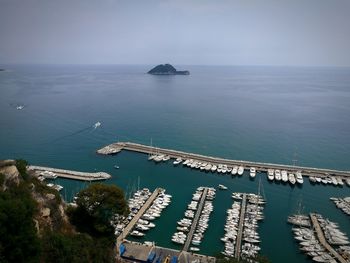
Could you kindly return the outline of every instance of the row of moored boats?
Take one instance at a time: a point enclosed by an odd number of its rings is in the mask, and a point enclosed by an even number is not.
[[[215,197],[216,193],[214,188],[207,188],[207,193],[202,207],[199,207],[202,198],[204,193],[205,187],[199,187],[193,195],[191,201],[188,205],[183,218],[177,222],[177,232],[173,233],[172,240],[173,242],[179,244],[184,245],[186,241],[189,237],[187,236],[190,234],[191,228],[196,227],[191,238],[191,244],[190,251],[198,251],[200,250],[198,246],[201,244],[205,232],[209,225],[209,221],[210,215],[213,210],[213,205],[212,201]],[[200,213],[198,220],[198,222],[194,222],[195,217],[198,212]],[[199,208],[202,211],[198,211]],[[196,224],[195,226],[192,224]]]
[[[312,184],[321,184],[321,183],[325,185],[344,186],[342,185],[347,184],[349,187],[350,185],[350,178],[344,178],[344,181],[343,180],[343,178],[334,176],[310,176],[309,179]],[[345,181],[345,184],[344,182]]]
[[[299,249],[307,255],[311,257],[313,261],[318,262],[334,263],[338,262],[334,257],[321,243],[318,239],[315,230],[311,226],[311,221],[309,217],[305,215],[294,215],[289,217],[288,222],[294,224],[294,226],[292,229],[294,237],[299,243]],[[349,258],[350,254],[350,249],[348,237],[344,233],[339,230],[339,226],[335,223],[328,220],[324,218],[319,214],[315,214],[315,215],[324,235],[326,241],[338,254],[344,258]]]
[[[232,198],[236,200],[233,203],[231,208],[227,210],[227,215],[225,227],[225,235],[221,239],[225,244],[224,251],[221,253],[226,256],[233,257],[236,251],[236,247],[240,223],[242,226],[241,255],[242,258],[252,258],[256,257],[260,250],[260,237],[257,231],[258,226],[258,222],[264,218],[263,213],[263,204],[265,204],[265,201],[262,196],[250,193],[251,194],[245,194],[247,197],[247,201],[246,205],[244,209],[245,213],[244,212],[243,222],[240,222],[240,217],[242,209],[242,205],[241,201],[243,198],[243,193],[233,193]]]
[[[345,213],[348,215],[350,215],[350,197],[338,198],[333,197],[329,198],[335,203],[335,205]]]
[[[295,173],[286,171],[287,170],[283,170],[275,169],[277,170],[272,169],[268,169],[267,172],[267,176],[269,181],[274,181],[274,180],[278,182],[280,181],[284,183],[288,183],[288,182],[292,185],[298,184],[302,185],[304,181],[302,176],[301,171],[296,171]]]

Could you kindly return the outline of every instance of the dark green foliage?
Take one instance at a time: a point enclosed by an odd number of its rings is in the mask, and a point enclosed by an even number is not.
[[[19,160],[16,160],[16,165],[17,169],[24,180],[27,180],[28,178],[27,171],[26,173],[26,168],[28,164],[26,160],[21,159],[17,159]]]
[[[73,224],[77,227],[78,231],[82,232],[86,232],[96,237],[109,237],[112,241],[114,237],[114,230],[110,223],[111,217],[115,214],[125,215],[128,211],[128,207],[122,190],[116,186],[112,185],[105,185],[97,183],[91,185],[86,189],[82,190],[78,195],[77,202],[78,207],[69,211],[69,215]]]
[[[22,182],[19,186],[13,185],[4,192],[0,191],[0,256],[1,262],[37,262],[40,251],[40,244],[39,239],[36,234],[36,231],[33,220],[33,216],[35,212],[36,205],[30,194],[28,186],[26,183]]]
[[[58,233],[50,232],[46,232],[43,238],[43,247],[42,245],[43,252],[42,261],[46,263],[63,263],[68,262],[72,263],[89,262],[112,262],[113,260],[112,249],[107,250],[108,246],[103,239],[93,239],[88,235],[84,234],[80,234],[70,235]]]
[[[5,180],[5,175],[4,175],[0,173],[0,188],[2,186]]]

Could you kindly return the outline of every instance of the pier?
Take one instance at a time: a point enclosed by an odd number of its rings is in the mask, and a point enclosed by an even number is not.
[[[119,246],[127,236],[133,228],[134,226],[153,202],[161,191],[161,188],[157,188],[148,199],[138,212],[132,219],[129,223],[124,229],[117,239],[117,249],[119,249]]]
[[[244,192],[242,199],[240,214],[237,237],[236,243],[235,254],[235,258],[239,259],[240,258],[241,246],[242,236],[243,232],[244,222],[245,212],[247,195]]]
[[[199,205],[197,210],[192,224],[185,243],[183,249],[183,251],[188,251],[189,247],[191,243],[194,232],[198,223],[199,218],[203,208],[205,200],[207,195],[208,189],[209,188],[205,187],[202,194]]]
[[[162,154],[167,155],[171,158],[193,159],[201,162],[205,162],[217,165],[222,164],[227,165],[232,167],[235,165],[241,165],[246,168],[251,167],[255,167],[257,171],[261,172],[265,172],[269,169],[273,169],[286,170],[289,172],[295,173],[297,171],[301,171],[304,176],[340,176],[344,178],[350,178],[350,171],[345,171],[328,169],[307,167],[299,166],[278,164],[258,162],[239,160],[235,160],[215,157],[207,156],[202,155],[193,153],[189,153],[181,151],[168,149],[149,146],[135,143],[127,142],[117,142],[119,143],[114,143],[97,150],[98,154],[106,155],[115,154],[123,150],[126,150],[140,153],[149,154]]]
[[[310,212],[310,216],[313,227],[315,229],[317,236],[318,239],[322,245],[338,262],[342,263],[346,263],[349,261],[346,261],[343,257],[339,255],[339,253],[332,248],[328,243],[326,240],[322,230],[315,215],[311,213]]]
[[[87,172],[83,172],[67,170],[55,168],[46,167],[38,166],[28,166],[27,169],[33,171],[34,171],[37,176],[40,176],[40,173],[47,171],[50,172],[55,173],[58,177],[77,180],[86,181],[94,181],[105,180],[111,178],[111,175],[107,173],[103,172],[93,172],[95,173]]]

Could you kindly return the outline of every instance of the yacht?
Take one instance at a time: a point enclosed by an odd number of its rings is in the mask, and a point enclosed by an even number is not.
[[[299,184],[303,184],[303,178],[301,172],[302,171],[297,171],[295,175],[296,175],[296,182]]]
[[[280,170],[275,170],[275,177],[276,181],[280,181],[281,179],[281,175]]]
[[[293,185],[297,182],[296,181],[295,177],[293,173],[290,173],[288,178],[289,182]]]
[[[145,235],[145,234],[136,230],[135,230],[131,232],[130,235],[136,237],[141,237]]]
[[[238,175],[242,175],[244,171],[244,167],[243,166],[239,166],[238,169],[238,173],[237,171]]]
[[[233,167],[231,173],[232,175],[236,175],[238,171],[238,166],[237,165]]]
[[[256,176],[256,169],[253,167],[251,167],[250,170],[250,177],[253,178]]]
[[[287,171],[283,170],[281,172],[281,178],[284,183],[288,182],[288,176]]]
[[[221,184],[219,184],[218,187],[220,190],[226,190],[229,189],[225,186]]]
[[[268,179],[271,181],[275,180],[274,179],[274,170],[272,169],[268,169],[267,171]]]
[[[175,165],[177,165],[181,163],[182,161],[182,159],[181,158],[177,158],[173,163]]]
[[[211,171],[214,172],[217,170],[217,166],[215,165],[214,164],[211,168]]]

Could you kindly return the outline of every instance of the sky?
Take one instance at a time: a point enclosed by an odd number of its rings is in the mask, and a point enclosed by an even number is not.
[[[350,66],[350,0],[183,0],[15,0],[0,0],[0,64],[14,63],[65,64],[150,64],[171,63],[177,65],[279,65],[302,66]]]

